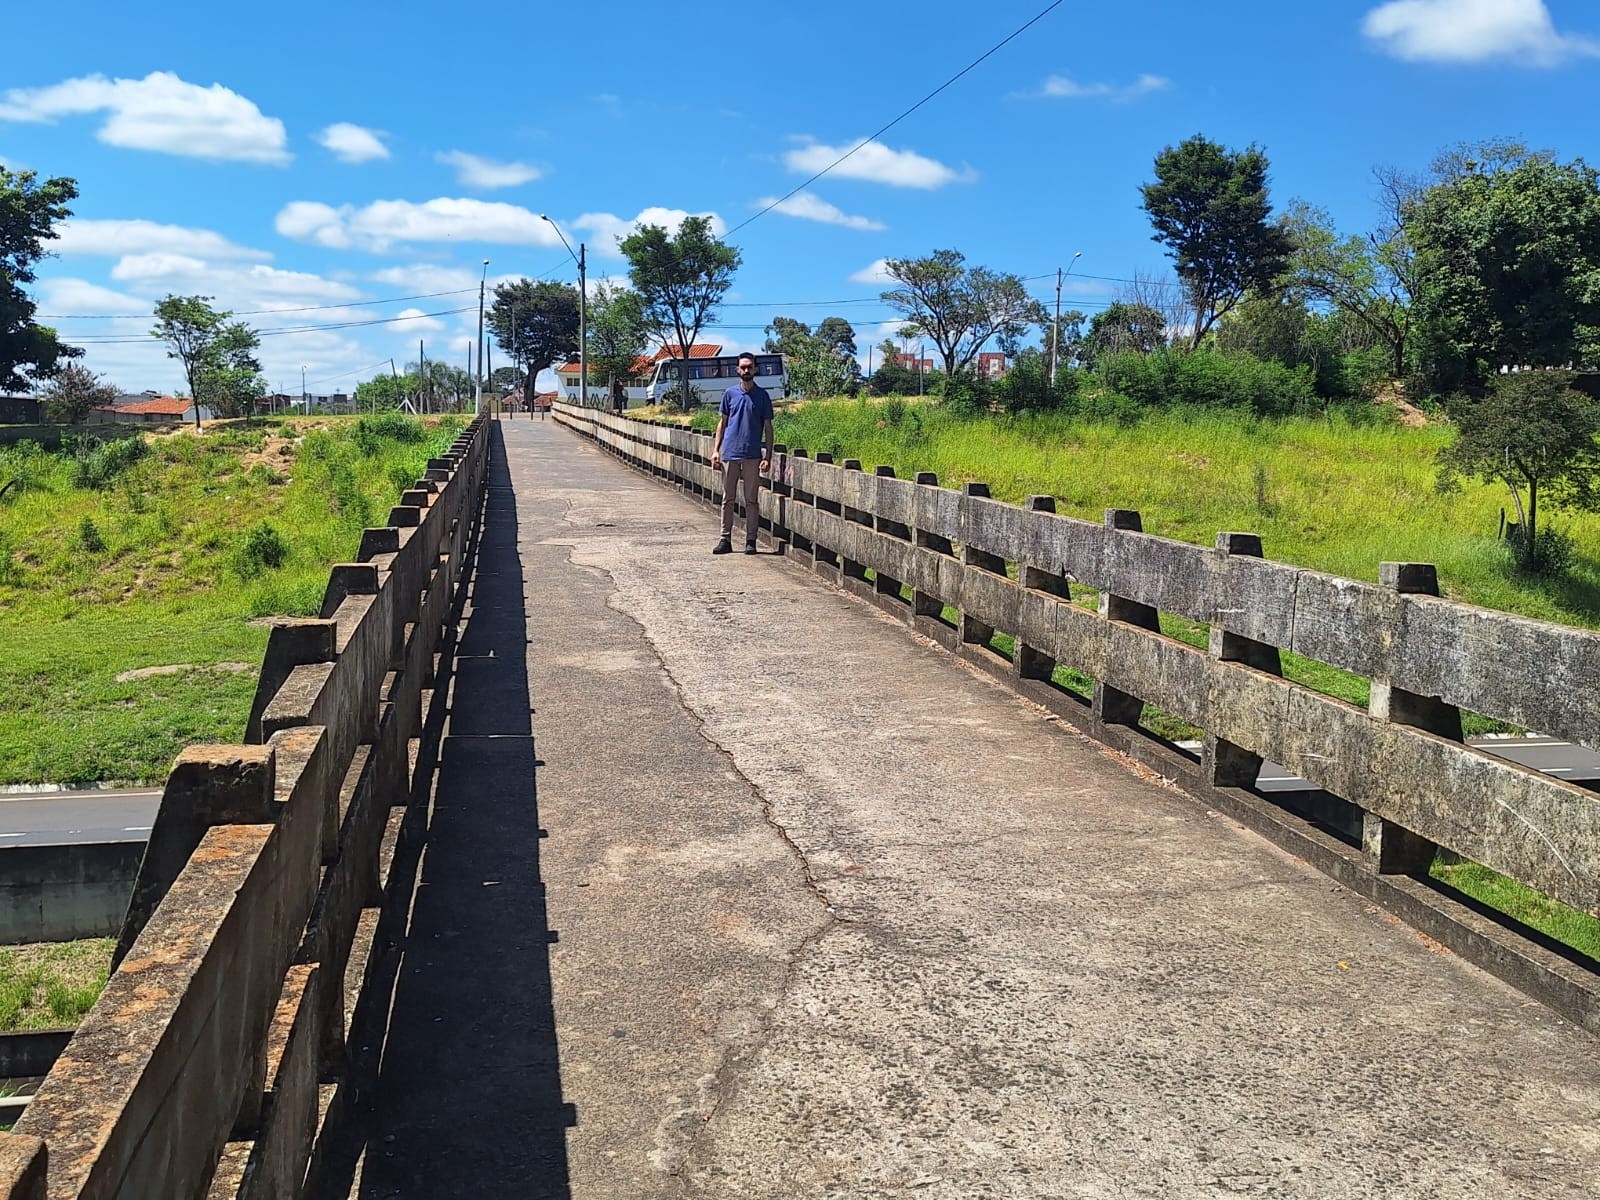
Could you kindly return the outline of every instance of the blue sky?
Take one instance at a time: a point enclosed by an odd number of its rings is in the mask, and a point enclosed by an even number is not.
[[[1076,260],[1062,303],[1094,312],[1136,276],[1170,276],[1138,201],[1161,148],[1197,132],[1236,148],[1256,141],[1269,153],[1274,204],[1304,199],[1326,208],[1348,233],[1374,221],[1374,165],[1420,169],[1446,144],[1501,135],[1598,163],[1592,96],[1600,69],[1600,10],[1582,0],[1371,0],[1313,4],[1236,0],[1226,5],[1068,0],[782,209],[735,228],[921,98],[1038,13],[1049,0],[868,6],[820,0],[777,14],[747,4],[691,3],[667,9],[625,0],[576,11],[493,0],[457,11],[401,0],[379,8],[284,0],[262,13],[170,0],[159,14],[133,6],[30,5],[6,15],[11,53],[0,83],[0,162],[79,180],[81,199],[34,291],[43,315],[88,350],[87,364],[127,390],[175,389],[182,376],[148,335],[150,306],[166,292],[212,294],[220,306],[258,314],[263,363],[274,388],[330,393],[427,350],[465,367],[483,258],[491,278],[576,276],[544,213],[589,247],[590,279],[625,273],[614,240],[641,218],[671,225],[685,213],[713,213],[744,259],[710,340],[749,349],[774,315],[852,319],[863,352],[893,327],[873,265],[953,246],[972,262],[1030,277],[1040,299],[1054,300],[1054,271]]]

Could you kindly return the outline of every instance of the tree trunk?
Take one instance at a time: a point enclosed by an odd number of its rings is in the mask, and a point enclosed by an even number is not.
[[[1537,571],[1539,564],[1537,538],[1537,479],[1529,478],[1529,501],[1523,549],[1525,567],[1531,571]]]

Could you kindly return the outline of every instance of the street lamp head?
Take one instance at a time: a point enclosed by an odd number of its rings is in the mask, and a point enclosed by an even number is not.
[[[1076,259],[1082,256],[1082,252],[1081,250],[1074,253],[1073,258]]]

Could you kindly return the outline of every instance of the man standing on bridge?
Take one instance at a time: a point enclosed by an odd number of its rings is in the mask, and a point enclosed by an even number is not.
[[[719,407],[719,417],[713,440],[711,463],[713,470],[722,469],[724,490],[721,508],[721,538],[712,550],[714,554],[731,553],[736,489],[742,480],[746,510],[746,554],[756,554],[759,511],[760,475],[769,471],[774,441],[772,402],[768,393],[755,384],[756,356],[747,352],[737,358],[738,383],[725,391]]]

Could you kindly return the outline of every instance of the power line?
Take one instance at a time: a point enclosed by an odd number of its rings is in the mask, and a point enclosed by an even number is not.
[[[1039,13],[903,112],[796,187],[728,231],[729,236],[776,208],[842,163],[892,128],[990,57],[1062,4],[1065,0],[1054,0]]]

